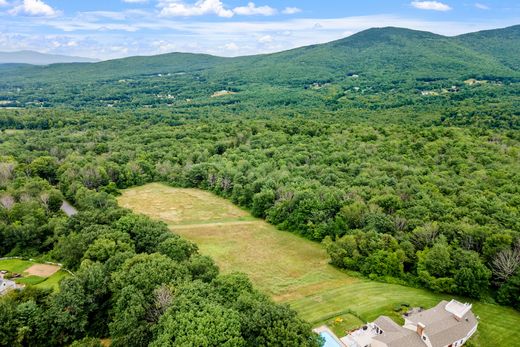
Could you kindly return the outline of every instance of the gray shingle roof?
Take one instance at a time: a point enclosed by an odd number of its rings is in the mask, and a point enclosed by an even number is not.
[[[416,324],[420,322],[425,325],[425,333],[434,347],[439,346],[445,346],[450,344],[467,336],[472,329],[477,326],[478,322],[474,315],[470,310],[459,320],[450,312],[448,312],[445,308],[448,303],[447,301],[441,301],[439,304],[432,308],[412,315],[406,318]]]
[[[380,316],[379,318],[374,321],[374,322],[384,333],[373,338],[375,340],[380,341],[384,343],[389,347],[425,347],[426,345],[421,341],[421,337],[414,331],[401,327],[388,317],[384,316]]]

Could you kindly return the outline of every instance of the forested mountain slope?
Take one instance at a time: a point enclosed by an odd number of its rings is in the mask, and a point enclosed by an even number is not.
[[[520,71],[520,46],[519,42],[520,32],[520,25],[515,26],[499,30],[490,30],[467,34],[459,36],[455,39],[462,44],[474,50],[493,57],[498,61],[516,71]]]
[[[118,105],[143,105],[174,104],[186,99],[195,100],[206,99],[216,91],[251,92],[255,95],[273,92],[271,88],[284,88],[291,92],[302,93],[304,89],[331,84],[343,88],[351,84],[354,78],[360,87],[369,86],[367,92],[381,91],[386,92],[397,89],[411,90],[427,83],[445,81],[444,88],[471,78],[505,82],[520,80],[518,57],[520,46],[520,33],[518,26],[455,37],[445,37],[431,33],[398,28],[370,29],[340,40],[324,44],[309,46],[273,54],[231,58],[224,58],[198,54],[175,53],[146,57],[134,57],[91,64],[58,64],[42,67],[13,65],[9,67],[2,67],[2,76],[0,80],[0,99],[11,103],[4,102],[4,106],[19,106],[36,104],[45,106],[54,105],[81,106],[87,105],[107,106],[98,100]],[[241,95],[234,97],[241,101],[245,100]]]

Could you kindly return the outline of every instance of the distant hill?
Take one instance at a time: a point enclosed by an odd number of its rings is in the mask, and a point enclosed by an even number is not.
[[[0,64],[21,64],[42,65],[46,65],[58,63],[90,62],[96,62],[100,60],[81,57],[70,56],[62,55],[46,54],[34,51],[24,50],[25,51],[5,52],[0,52]]]
[[[271,97],[281,98],[291,91],[298,93],[307,88],[319,89],[324,85],[335,85],[344,89],[361,87],[374,93],[396,90],[415,90],[423,88],[435,88],[427,83],[440,81],[436,88],[448,88],[467,79],[487,80],[499,82],[520,81],[520,25],[503,29],[490,30],[453,37],[447,37],[427,32],[393,27],[369,29],[343,39],[327,43],[308,46],[277,53],[231,58],[225,58],[202,54],[174,53],[153,56],[133,57],[88,64],[81,63],[40,66],[14,65],[2,68],[0,80],[0,95],[10,100],[14,98],[13,89],[17,89],[16,100],[23,104],[33,102],[48,105],[60,104],[81,106],[88,105],[153,105],[188,99],[206,98],[221,90],[240,92],[226,97],[237,99],[249,92],[251,100],[261,94],[268,103]],[[293,102],[302,101],[299,96],[293,96]],[[221,98],[217,98],[212,102],[220,102]]]
[[[456,41],[478,52],[480,52],[493,57],[503,64],[515,70],[520,70],[520,45],[519,41],[520,37],[520,25],[516,25],[511,27],[499,30],[488,30],[462,35],[455,38]]]

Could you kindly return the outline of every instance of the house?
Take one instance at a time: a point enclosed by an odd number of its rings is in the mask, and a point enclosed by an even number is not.
[[[9,290],[14,289],[17,287],[15,282],[1,278],[0,279],[0,295],[3,295],[9,291]]]
[[[464,304],[452,299],[450,302],[442,301],[434,307],[428,310],[417,312],[405,317],[405,323],[403,327],[400,326],[387,317],[382,316],[372,323],[378,334],[372,338],[371,347],[458,347],[463,345],[477,330],[478,322],[471,310],[472,304]]]

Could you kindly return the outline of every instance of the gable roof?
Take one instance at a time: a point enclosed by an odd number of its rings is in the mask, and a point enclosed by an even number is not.
[[[465,305],[453,300],[449,302],[443,300],[437,305],[431,309],[410,315],[407,319],[416,324],[421,323],[425,325],[425,332],[433,346],[443,346],[448,345],[467,336],[478,324],[477,320],[470,309],[458,309]],[[455,314],[460,312],[464,313],[460,318]],[[453,313],[453,307],[458,310]]]
[[[373,339],[384,343],[389,347],[425,347],[425,344],[421,340],[420,336],[416,332],[402,327],[397,324],[387,316],[381,316],[373,322],[385,333],[373,337]]]

